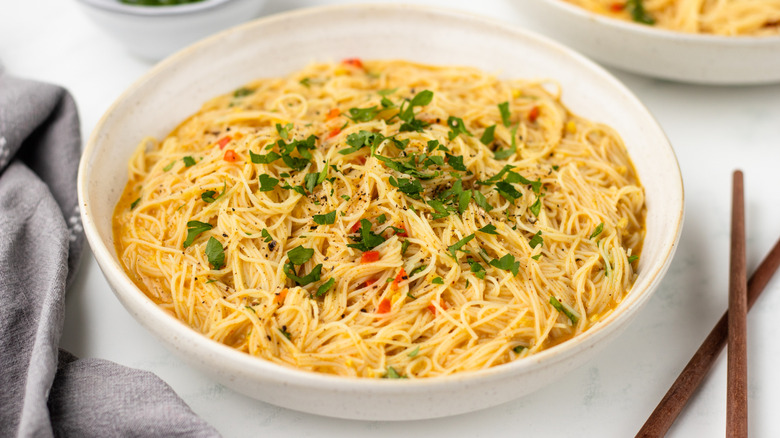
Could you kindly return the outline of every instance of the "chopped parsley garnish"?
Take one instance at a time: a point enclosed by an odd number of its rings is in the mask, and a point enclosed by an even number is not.
[[[412,358],[418,355],[419,351],[420,351],[420,347],[418,345],[412,352],[408,353],[408,357]]]
[[[463,161],[463,156],[459,155],[458,156],[449,154],[450,153],[445,153],[445,157],[447,158],[447,163],[454,169],[460,171],[468,171]]]
[[[311,83],[311,79],[308,77],[306,77],[301,80],[298,82],[302,85],[308,88],[310,88]]]
[[[480,279],[484,279],[485,277],[486,271],[484,267],[478,262],[471,260],[468,261],[468,262],[470,266],[470,271],[475,274],[476,277]]]
[[[336,210],[325,214],[320,214],[313,216],[313,221],[319,225],[330,225],[335,223],[336,214]]]
[[[435,277],[431,282],[434,284],[443,285],[444,283],[443,279],[440,277]]]
[[[391,176],[389,179],[389,183],[393,186],[398,188],[400,192],[401,192],[415,199],[419,199],[421,193],[423,193],[424,189],[419,179],[409,179],[401,178],[397,179]]]
[[[264,242],[267,243],[269,243],[273,241],[274,240],[272,236],[268,231],[268,230],[264,228],[261,232],[261,236],[264,238]]]
[[[239,98],[247,96],[252,94],[256,91],[254,90],[249,88],[241,87],[243,88],[236,89],[233,94],[234,99],[235,98]]]
[[[275,152],[270,152],[264,155],[260,154],[256,154],[251,151],[249,151],[251,163],[260,164],[269,164],[281,158],[281,155]]]
[[[493,125],[487,128],[486,128],[482,135],[480,139],[480,142],[486,145],[487,145],[491,144],[494,140],[494,134],[496,126],[497,125]]]
[[[291,122],[283,126],[282,125],[277,123],[275,126],[276,130],[282,139],[287,140],[289,137],[289,132],[293,127],[294,126]]]
[[[371,231],[372,223],[364,218],[360,222],[361,226],[358,231],[360,235],[356,236],[350,236],[353,240],[360,243],[349,244],[346,246],[353,248],[358,249],[364,252],[372,249],[382,244],[385,240],[383,237]]]
[[[638,255],[630,255],[632,256],[628,257],[628,263],[632,263],[640,258],[639,257]]]
[[[496,228],[493,224],[489,224],[485,226],[477,230],[477,231],[489,234],[497,235]]]
[[[175,163],[175,161],[174,161],[163,167],[163,171],[167,171],[171,170]]]
[[[368,108],[349,108],[349,116],[346,117],[350,118],[353,122],[367,122],[374,119],[381,110],[376,106],[372,106]]]
[[[510,157],[516,153],[517,147],[516,139],[517,129],[517,125],[510,131],[511,139],[511,146],[508,148],[499,150],[493,153],[496,160],[501,160],[506,159]]]
[[[407,240],[404,240],[401,245],[401,255],[403,256],[407,250],[410,244],[411,243]]]
[[[223,185],[223,190],[218,194],[220,195],[214,196],[218,192],[211,190],[201,193],[201,198],[204,202],[211,203],[215,202],[218,199],[225,194],[226,190],[226,181]]]
[[[381,214],[381,215],[377,217],[377,223],[379,224],[383,224],[385,223],[387,219],[385,214]]]
[[[563,314],[568,317],[573,324],[577,323],[579,319],[579,314],[573,309],[569,306],[564,303],[560,302],[558,299],[551,295],[550,300],[550,304],[556,309]]]
[[[313,282],[319,281],[321,274],[322,264],[317,264],[310,273],[304,276],[300,276],[296,273],[295,266],[304,264],[313,257],[314,250],[302,246],[298,246],[287,253],[289,262],[284,265],[283,271],[288,278],[294,281],[300,286],[304,286]]]
[[[307,174],[304,178],[304,184],[306,189],[309,193],[313,193],[315,187],[320,184],[326,180],[329,167],[328,167],[327,163],[320,172]]]
[[[387,372],[383,378],[394,379],[402,379],[406,378],[406,377],[399,374],[393,367],[389,366],[388,367]]]
[[[535,247],[543,244],[542,232],[538,231],[531,239],[528,244],[532,247],[530,248],[535,248]]]
[[[492,210],[493,208],[487,201],[486,197],[479,191],[478,190],[474,190],[473,195],[473,197],[477,205],[485,211],[488,212]]]
[[[363,130],[358,131],[360,132],[348,134],[346,142],[350,147],[339,151],[339,154],[346,155],[356,152],[366,146],[370,147],[373,152],[386,138],[380,133],[376,133]],[[406,143],[408,144],[408,139]]]
[[[510,120],[511,115],[509,109],[509,101],[498,104],[498,106],[502,119],[502,123],[505,127],[509,127],[511,123]]]
[[[335,283],[335,279],[334,278],[330,278],[327,282],[323,284],[318,288],[316,293],[316,297],[320,297],[329,291]]]
[[[589,239],[591,239],[591,240],[598,236],[603,231],[604,223],[602,222],[595,228],[594,232],[590,235]]]
[[[276,187],[279,182],[279,180],[270,176],[266,174],[261,174],[258,178],[260,186],[258,190],[262,192],[272,191]]]
[[[408,275],[409,279],[410,278],[426,269],[428,265],[422,265],[413,269]]]
[[[398,88],[395,88],[391,89],[384,89],[377,91],[377,94],[384,97],[394,93],[398,90]]]
[[[449,116],[447,122],[448,127],[449,126],[450,130],[448,134],[448,137],[450,141],[454,140],[459,134],[464,134],[469,136],[473,136],[467,129],[462,119],[454,116]]]
[[[138,197],[137,199],[133,201],[130,205],[130,210],[134,210],[140,202],[141,201],[141,197]]]
[[[529,208],[529,209],[534,216],[538,217],[539,214],[541,209],[541,198],[537,197],[536,201]]]
[[[512,272],[514,276],[518,275],[519,271],[520,262],[515,260],[515,257],[511,254],[507,254],[499,259],[494,259],[490,261],[490,265],[500,269]]]
[[[208,241],[205,249],[205,253],[207,257],[209,262],[215,270],[219,270],[223,268],[225,264],[225,256],[223,247],[221,243],[215,237],[210,237]]]
[[[206,231],[210,230],[214,227],[207,223],[196,221],[188,221],[187,224],[187,237],[183,243],[183,247],[186,248],[190,246],[199,235]]]
[[[289,340],[291,340],[291,333],[288,332],[285,327],[278,329],[281,334],[286,338]]]
[[[414,107],[421,107],[430,104],[433,98],[433,92],[429,90],[424,90],[415,95],[411,100],[412,101],[406,100],[401,104],[399,113],[398,114],[399,119],[404,122],[399,129],[401,132],[410,131],[421,131],[430,124],[415,118]]]
[[[522,193],[516,190],[512,184],[505,181],[500,181],[496,183],[496,189],[500,195],[509,201],[513,202],[522,196]]]
[[[523,350],[527,348],[528,347],[522,346],[517,346],[513,348],[514,353],[518,354],[522,352]]]
[[[196,163],[195,159],[191,156],[185,156],[184,158],[183,156],[183,161],[186,167],[190,167],[196,164]]]
[[[533,260],[537,260],[537,262],[540,258],[542,254],[540,253],[531,257]]]
[[[458,250],[465,252],[469,252],[467,251],[460,249],[477,236],[473,233],[460,240],[454,244],[448,247],[448,251],[453,258],[458,259],[456,254]]]
[[[626,7],[631,15],[633,21],[644,24],[651,25],[655,24],[655,19],[651,15],[647,13],[644,7],[642,0],[626,0]]]

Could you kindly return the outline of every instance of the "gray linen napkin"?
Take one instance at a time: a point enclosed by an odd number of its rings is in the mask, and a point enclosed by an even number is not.
[[[61,87],[10,77],[0,68],[0,437],[94,436],[99,437],[129,436],[144,437],[192,436],[203,437],[219,436],[218,432],[194,414],[166,383],[151,373],[128,368],[101,359],[79,359],[57,348],[63,326],[65,289],[75,275],[84,241],[77,202],[76,179],[80,148],[79,120],[73,98]]]

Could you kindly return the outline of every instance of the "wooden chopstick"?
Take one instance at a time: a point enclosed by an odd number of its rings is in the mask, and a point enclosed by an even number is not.
[[[728,315],[727,311],[714,327],[637,434],[636,437],[659,437],[664,436],[682,410],[693,393],[700,384],[713,364],[720,352],[726,344],[728,327],[727,323]],[[748,310],[752,307],[780,265],[780,240],[778,240],[750,278],[747,285],[747,306]]]
[[[747,289],[744,204],[743,175],[741,171],[735,171],[733,175],[730,262],[729,289],[727,386],[726,438],[747,438],[747,343],[746,325],[747,303]]]

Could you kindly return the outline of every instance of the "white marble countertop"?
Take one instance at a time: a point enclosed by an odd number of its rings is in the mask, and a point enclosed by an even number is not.
[[[594,436],[633,436],[727,306],[731,173],[736,167],[745,171],[749,272],[755,268],[780,235],[780,85],[741,87],[711,87],[667,82],[613,71],[648,107],[661,123],[675,148],[682,169],[686,193],[686,218],[680,245],[670,269],[655,296],[626,331],[591,362],[535,394],[490,409],[453,417],[413,422],[363,422],[325,418],[283,409],[236,394],[185,365],[131,318],[111,292],[90,252],[85,253],[77,280],[68,292],[65,328],[61,345],[80,357],[99,357],[151,371],[165,379],[196,412],[228,437],[249,436],[417,437],[446,436],[496,437],[500,433],[543,437]],[[66,86],[77,100],[85,139],[113,100],[152,65],[128,55],[121,46],[103,34],[82,14],[73,0],[3,1],[0,5],[0,61],[10,73]],[[780,280],[773,279],[749,316],[749,429],[754,437],[777,436],[776,416],[780,409],[780,373],[775,372],[780,359]],[[670,432],[671,437],[722,436],[725,429],[726,385],[726,358],[724,353]],[[519,11],[508,0],[468,1],[428,0],[417,2],[459,8],[513,22],[523,22]],[[270,0],[264,14],[336,1],[312,0]]]

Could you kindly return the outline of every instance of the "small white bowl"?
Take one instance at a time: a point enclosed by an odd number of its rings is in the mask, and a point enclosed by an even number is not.
[[[676,32],[604,16],[584,9],[561,0],[515,0],[518,9],[522,11],[522,25],[555,39],[605,64],[636,73],[672,80],[697,83],[730,85],[780,82],[780,36],[750,37],[745,36],[733,37]]]
[[[143,58],[151,60],[159,60],[194,42],[224,29],[257,17],[267,0],[204,0],[199,2],[170,6],[145,6],[125,4],[117,0],[77,0],[83,10],[100,28],[127,47],[128,51]]]
[[[180,52],[161,63],[130,87],[108,110],[91,135],[80,163],[78,192],[85,231],[96,258],[114,292],[132,316],[189,363],[238,392],[283,407],[328,416],[369,420],[410,420],[458,414],[496,405],[533,392],[586,362],[625,328],[657,287],[672,258],[681,229],[683,214],[683,185],[675,155],[665,135],[648,111],[627,88],[598,66],[563,46],[504,24],[462,13],[407,6],[386,5],[319,8],[277,15],[229,30]],[[646,191],[647,230],[635,285],[616,311],[582,335],[530,357],[485,370],[437,378],[405,380],[362,379],[320,374],[284,367],[238,351],[203,336],[158,307],[135,286],[121,266],[114,248],[111,222],[113,210],[127,180],[127,161],[142,138],[151,135],[162,138],[210,97],[226,93],[258,77],[276,77],[299,70],[312,61],[336,60],[354,57],[366,59],[404,59],[438,65],[468,65],[513,78],[551,78],[562,86],[564,103],[577,114],[612,125],[624,139]]]

